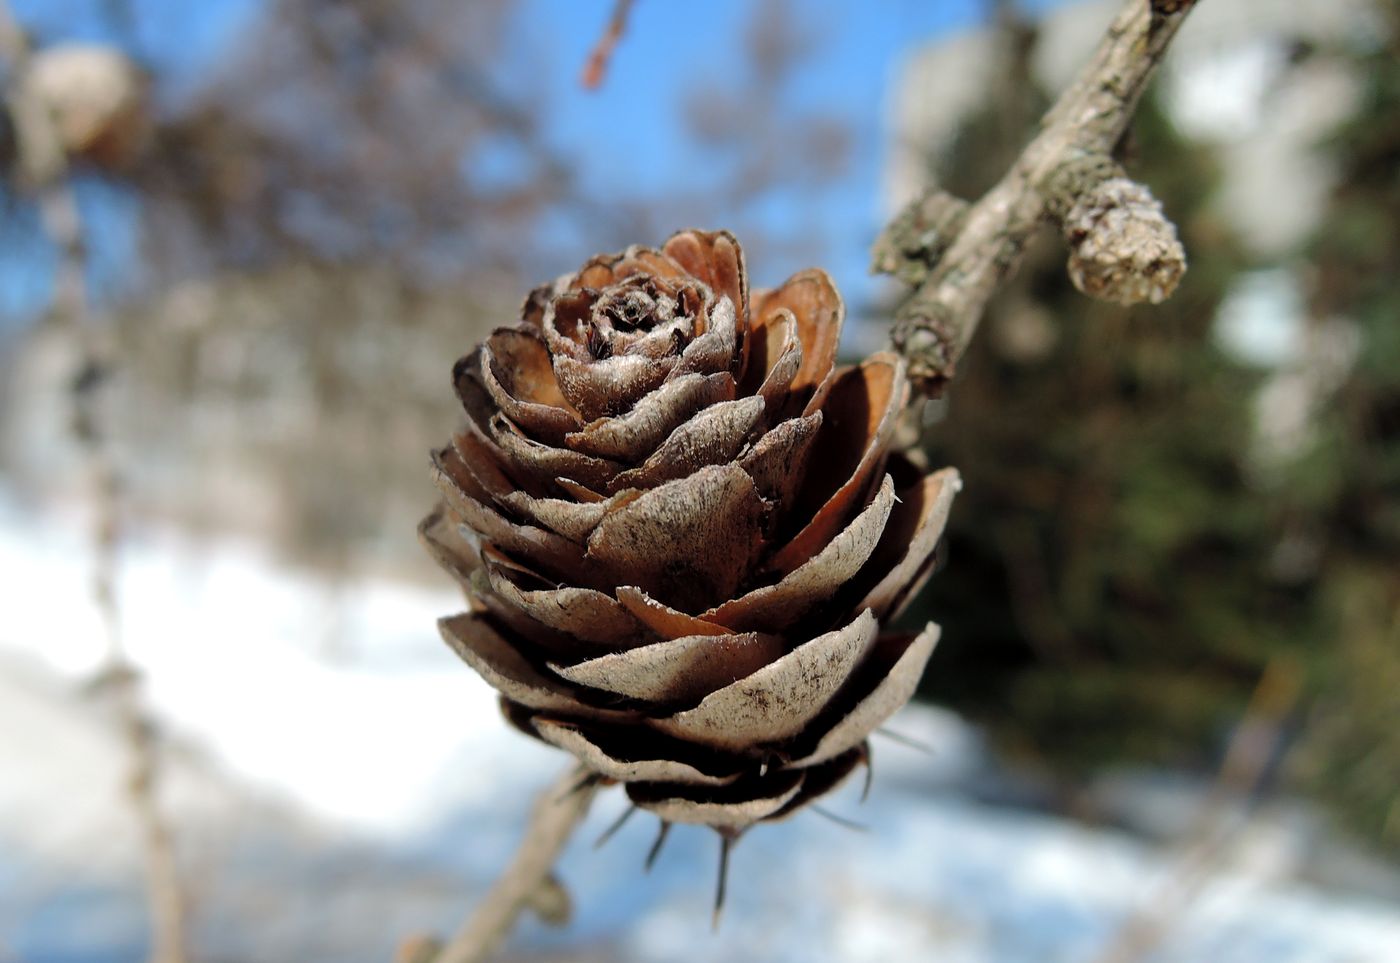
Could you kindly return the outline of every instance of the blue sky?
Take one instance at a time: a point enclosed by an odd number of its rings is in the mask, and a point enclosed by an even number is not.
[[[681,98],[696,83],[720,82],[741,67],[740,42],[755,3],[750,0],[711,0],[702,4],[672,0],[637,0],[627,34],[615,53],[604,86],[594,93],[581,89],[576,75],[609,16],[611,0],[527,0],[524,21],[552,54],[546,76],[552,135],[580,161],[586,187],[602,198],[623,192],[663,194],[679,181],[698,174],[678,115]],[[854,135],[852,166],[840,180],[816,193],[779,192],[761,202],[762,211],[715,211],[713,227],[753,218],[755,214],[775,223],[817,230],[830,241],[830,269],[854,306],[869,298],[874,286],[867,274],[868,247],[884,218],[880,187],[885,139],[885,102],[888,85],[911,53],[948,31],[981,22],[988,4],[983,0],[791,0],[799,31],[812,39],[813,55],[796,71],[786,105],[796,113],[829,112],[848,122]],[[772,284],[805,265],[797,262],[752,264],[757,284]],[[646,117],[646,125],[618,125],[618,117]],[[594,132],[602,128],[619,132],[602,145]]]
[[[9,0],[16,17],[41,44],[68,41],[130,40],[129,45],[142,60],[151,63],[161,75],[193,76],[255,22],[264,0],[121,0],[117,4],[108,0]],[[130,11],[127,23],[118,10]],[[127,36],[128,22],[133,36]]]
[[[507,96],[545,105],[542,128],[551,144],[577,164],[581,188],[598,202],[620,197],[661,196],[703,175],[678,117],[683,95],[698,84],[731,82],[742,68],[740,37],[755,5],[751,0],[637,0],[627,34],[617,49],[603,88],[593,93],[580,88],[577,74],[610,15],[612,0],[521,0],[497,79]],[[797,29],[813,41],[813,53],[795,75],[784,106],[798,113],[818,110],[845,120],[854,134],[852,164],[837,182],[816,192],[782,191],[760,201],[757,211],[715,210],[709,227],[754,220],[782,231],[814,231],[828,240],[829,264],[854,306],[868,299],[874,288],[866,273],[867,249],[883,218],[880,183],[885,141],[885,103],[888,86],[910,54],[941,35],[980,22],[989,7],[985,0],[791,0]],[[167,96],[190,90],[209,65],[256,30],[266,0],[127,0],[131,28],[112,18],[110,0],[12,0],[16,15],[42,43],[123,36],[160,78]],[[43,283],[0,277],[0,312],[11,312],[42,296]],[[757,284],[774,283],[803,263],[754,264]],[[102,231],[126,247],[133,233],[116,225]],[[13,258],[0,254],[0,275],[14,275]],[[117,219],[137,216],[129,205],[109,215]],[[38,253],[29,258],[31,273],[43,273]],[[1029,8],[1050,7],[1056,0],[1033,0]],[[626,118],[646,118],[645,123],[618,123]]]

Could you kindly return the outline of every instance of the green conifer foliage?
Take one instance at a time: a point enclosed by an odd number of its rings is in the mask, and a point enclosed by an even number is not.
[[[1391,28],[1388,41],[1350,54],[1366,87],[1357,116],[1323,146],[1339,163],[1339,184],[1301,266],[1315,321],[1306,349],[1355,356],[1337,380],[1320,379],[1304,444],[1279,456],[1260,459],[1256,399],[1267,375],[1224,354],[1212,334],[1219,305],[1246,260],[1212,202],[1218,170],[1209,148],[1183,139],[1149,96],[1121,152],[1131,174],[1152,188],[1181,232],[1191,266],[1178,292],[1163,305],[1124,309],[1091,301],[1070,286],[1056,238],[1034,242],[1019,276],[998,296],[949,390],[944,418],[928,432],[931,461],[958,465],[966,482],[948,531],[949,566],[930,585],[914,618],[935,617],[946,629],[925,681],[926,693],[986,722],[1001,745],[1065,774],[1085,773],[1111,762],[1185,765],[1209,773],[1269,665],[1284,665],[1303,682],[1283,763],[1290,786],[1332,803],[1341,823],[1369,838],[1400,847],[1400,0],[1377,0]],[[953,193],[975,197],[1015,155],[1045,101],[1022,73],[966,123],[933,175]],[[1008,48],[1024,59],[1032,46],[1022,38]]]
[[[991,723],[1004,743],[1072,771],[1116,759],[1206,764],[1240,713],[1272,652],[1296,638],[1299,599],[1268,577],[1266,564],[1275,539],[1269,503],[1252,487],[1246,462],[1258,374],[1226,358],[1211,336],[1216,311],[1243,260],[1226,226],[1208,204],[1219,175],[1210,152],[1183,139],[1149,98],[1122,153],[1130,172],[1152,188],[1180,229],[1192,265],[1176,295],[1164,305],[1125,309],[1089,300],[1070,286],[1057,238],[1035,244],[1019,276],[996,301],[948,393],[947,416],[929,432],[932,461],[959,465],[966,483],[950,526],[949,565],[925,594],[926,612],[945,623],[944,642],[927,677],[928,691]],[[996,103],[969,120],[939,171],[939,183],[967,197],[986,187],[984,173],[1000,171],[1028,133],[1007,119],[1037,117],[1041,95],[1023,93],[1020,107]]]
[[[1308,254],[1313,278],[1312,311],[1323,337],[1340,325],[1354,343],[1355,360],[1338,388],[1321,403],[1312,444],[1285,470],[1284,493],[1316,549],[1312,586],[1318,608],[1321,694],[1304,730],[1298,769],[1362,831],[1400,849],[1400,1],[1382,0],[1377,4],[1389,37],[1356,57],[1365,88],[1357,112],[1325,146],[1339,163],[1339,182]]]

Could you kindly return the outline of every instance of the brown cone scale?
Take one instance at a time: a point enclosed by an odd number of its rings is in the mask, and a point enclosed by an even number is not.
[[[845,306],[827,274],[803,270],[775,290],[750,294],[742,249],[728,232],[684,231],[656,251],[640,247],[590,260],[579,272],[531,293],[519,324],[498,330],[453,370],[468,424],[432,460],[442,501],[419,529],[432,556],[463,585],[471,610],[440,622],[444,639],[501,694],[507,718],[522,731],[572,754],[597,777],[624,784],[632,802],[665,821],[710,825],[729,838],[756,822],[784,817],[833,788],[867,757],[866,738],[910,698],[938,637],[935,624],[914,635],[882,632],[926,577],[959,480],[952,468],[924,476],[890,445],[908,390],[902,359],[882,352],[851,368],[834,366]]]

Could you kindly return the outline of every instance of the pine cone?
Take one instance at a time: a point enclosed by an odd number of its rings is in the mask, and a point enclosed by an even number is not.
[[[589,261],[580,271],[528,296],[521,324],[498,329],[454,370],[455,387],[468,415],[467,427],[434,456],[435,478],[444,500],[419,529],[434,558],[464,584],[472,610],[440,622],[447,643],[501,693],[507,719],[527,733],[570,752],[600,778],[623,783],[632,801],[665,821],[708,824],[730,837],[757,821],[783,817],[832,788],[867,758],[866,737],[911,696],[939,633],[932,623],[921,634],[878,634],[930,573],[934,549],[960,481],[951,468],[924,477],[906,457],[887,451],[908,390],[901,359],[881,352],[857,367],[833,368],[845,308],[829,277],[820,270],[801,271],[776,290],[749,295],[742,251],[731,234],[685,231],[657,250],[637,247]]]

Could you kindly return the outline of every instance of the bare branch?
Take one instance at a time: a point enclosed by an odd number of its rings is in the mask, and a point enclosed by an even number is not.
[[[1231,738],[1215,782],[1179,846],[1178,860],[1168,876],[1134,912],[1130,913],[1095,960],[1099,963],[1136,963],[1151,956],[1169,934],[1172,923],[1188,909],[1228,854],[1230,840],[1239,836],[1242,826],[1248,819],[1283,744],[1287,720],[1299,701],[1303,675],[1295,661],[1281,656],[1269,661]],[[1236,814],[1232,801],[1246,800],[1243,811]]]
[[[596,790],[596,780],[581,777],[581,770],[571,769],[537,799],[523,840],[512,863],[468,920],[441,952],[431,958],[433,963],[478,963],[489,958],[508,936],[521,913],[528,908],[547,909],[546,916],[557,916],[560,907],[567,904],[567,898],[553,873],[553,867],[573,832],[585,817]]]
[[[593,49],[585,65],[581,78],[581,85],[587,89],[594,90],[601,86],[608,66],[616,46],[626,31],[627,22],[634,0],[615,0],[615,5],[606,30]]]
[[[1069,185],[1078,190],[1084,186],[1082,178],[1065,177],[1066,166],[1082,171],[1108,162],[1147,84],[1195,0],[1131,0],[1110,27],[1093,58],[1042,121],[1041,130],[998,183],[957,218],[956,235],[922,254],[924,278],[897,314],[892,341],[908,361],[912,380],[926,394],[936,394],[953,374],[999,281],[1015,269],[1033,228],[1056,211],[1073,212],[1080,197],[1056,193]],[[1099,176],[1098,184],[1136,208],[1124,218],[1101,209],[1096,215],[1080,212],[1093,222],[1082,243],[1088,245],[1079,256],[1087,285],[1115,293],[1169,288],[1183,263],[1166,239],[1168,233],[1160,224],[1149,230],[1144,212],[1151,196],[1107,187]],[[1101,229],[1121,222],[1131,224],[1140,238],[1134,242],[1106,241]],[[909,277],[909,261],[921,258],[905,255],[892,271]],[[909,246],[896,239],[883,250],[906,251]],[[1144,247],[1162,255],[1143,258]],[[889,258],[876,266],[889,270]]]
[[[150,963],[183,963],[186,959],[186,908],[171,833],[156,798],[159,761],[153,727],[142,706],[138,675],[131,667],[122,641],[116,587],[117,551],[120,534],[120,476],[103,427],[101,389],[110,367],[109,351],[102,342],[91,314],[91,300],[86,284],[87,256],[82,223],[63,142],[49,107],[31,97],[25,82],[32,47],[5,0],[0,0],[0,50],[9,72],[6,100],[17,123],[21,166],[29,188],[36,192],[42,226],[61,254],[50,318],[74,337],[79,349],[79,367],[70,387],[73,433],[85,456],[94,505],[92,594],[108,645],[107,665],[98,673],[102,691],[114,691],[117,721],[130,755],[126,791],[141,832],[152,933]]]

